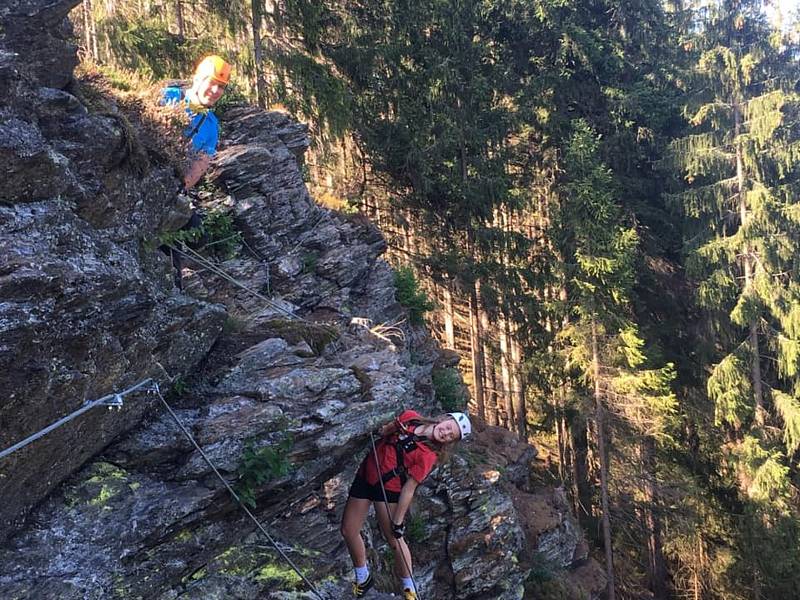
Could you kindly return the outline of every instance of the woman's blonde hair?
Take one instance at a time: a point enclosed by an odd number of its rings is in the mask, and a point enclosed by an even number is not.
[[[437,464],[443,464],[448,461],[453,449],[454,445],[462,439],[460,437],[449,442],[440,442],[430,439],[421,440],[421,442],[436,453],[437,457]],[[431,424],[436,425],[448,420],[456,420],[450,414],[444,414],[431,418],[425,418],[415,419],[425,425]]]

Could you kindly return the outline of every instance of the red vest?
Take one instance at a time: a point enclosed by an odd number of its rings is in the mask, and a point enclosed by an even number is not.
[[[371,448],[361,465],[358,474],[371,485],[378,485],[379,478],[397,468],[397,453],[396,444],[400,436],[397,432],[381,439],[376,445],[376,447],[380,468],[376,469],[374,453]],[[407,474],[419,483],[423,481],[435,466],[437,458],[436,453],[421,442],[417,442],[412,450],[403,452],[403,461]],[[409,422],[423,419],[419,414],[411,410],[406,410],[397,419],[412,433],[417,427]],[[384,481],[384,486],[387,491],[400,492],[402,487],[402,482],[398,475]]]

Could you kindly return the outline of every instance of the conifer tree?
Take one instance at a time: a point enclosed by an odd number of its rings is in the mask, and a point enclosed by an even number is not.
[[[670,388],[674,375],[673,365],[650,368],[643,341],[634,322],[630,306],[638,241],[636,229],[625,223],[626,219],[617,199],[617,185],[611,173],[600,160],[598,136],[584,120],[580,119],[573,123],[574,132],[566,149],[564,161],[568,176],[563,185],[558,228],[564,265],[570,321],[560,335],[567,367],[577,370],[584,386],[593,399],[595,428],[600,464],[600,494],[609,597],[614,599],[615,587],[610,510],[610,433],[606,421],[609,408],[615,417],[624,419],[638,431],[642,439],[640,447],[650,464],[654,459],[651,449],[654,440],[668,435],[676,409],[676,399]],[[651,515],[651,557],[654,567],[663,572],[658,526]]]
[[[680,195],[687,216],[697,224],[688,263],[692,273],[699,277],[699,304],[720,314],[720,338],[724,352],[707,381],[708,396],[715,402],[716,422],[731,429],[739,443],[736,453],[740,467],[757,469],[745,492],[752,494],[771,494],[764,486],[775,485],[775,491],[786,484],[784,469],[778,467],[787,459],[761,460],[765,452],[773,456],[766,425],[782,420],[786,450],[790,456],[797,448],[797,426],[800,421],[798,362],[800,355],[800,320],[797,252],[800,248],[800,211],[796,200],[800,177],[796,161],[800,158],[799,99],[793,88],[798,74],[788,46],[779,32],[770,30],[758,2],[728,1],[714,7],[701,42],[704,47],[695,69],[700,94],[689,119],[698,131],[673,145],[674,156],[688,185]]]
[[[699,49],[692,83],[693,97],[685,112],[695,132],[673,143],[673,156],[686,185],[678,195],[686,216],[688,246],[687,269],[698,282],[698,302],[713,323],[718,352],[707,381],[707,393],[713,404],[715,424],[725,430],[727,441],[718,459],[727,466],[720,471],[731,473],[727,485],[739,487],[740,499],[729,509],[743,516],[731,530],[740,565],[735,590],[751,598],[789,597],[798,593],[794,575],[798,559],[790,538],[798,527],[798,512],[789,499],[797,494],[792,481],[796,474],[797,429],[800,418],[798,355],[798,244],[800,237],[798,210],[800,139],[796,85],[798,78],[797,48],[767,22],[760,1],[727,1],[711,5],[699,35],[691,42]]]

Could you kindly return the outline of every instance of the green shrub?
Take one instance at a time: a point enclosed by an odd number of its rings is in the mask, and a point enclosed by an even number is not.
[[[396,296],[399,303],[408,309],[411,323],[417,325],[422,325],[424,322],[424,314],[433,309],[435,305],[420,288],[413,271],[410,267],[405,266],[396,269],[395,274],[394,281],[396,289]]]
[[[538,600],[569,600],[572,596],[563,581],[563,570],[556,565],[540,552],[535,552],[531,559],[531,571],[525,583],[525,598],[534,598]]]
[[[227,260],[234,257],[239,251],[242,241],[241,233],[235,228],[235,224],[231,215],[222,211],[216,210],[208,213],[204,216],[200,226],[189,229],[183,229],[175,231],[163,232],[158,236],[158,245],[175,245],[186,244],[203,254],[222,260]]]
[[[414,514],[409,517],[406,522],[406,532],[405,536],[407,540],[413,543],[420,543],[424,541],[426,533],[425,520],[419,515]]]
[[[284,439],[274,445],[267,446],[257,449],[252,441],[248,442],[243,451],[241,463],[237,472],[238,477],[235,489],[243,503],[252,509],[256,509],[256,493],[258,487],[270,481],[287,475],[291,469],[291,464],[288,460],[287,455],[293,444],[293,439],[292,435],[287,435]]]
[[[203,219],[200,229],[208,240],[199,250],[212,254],[223,261],[234,257],[240,249],[242,242],[241,233],[235,228],[235,224],[231,215],[222,211],[210,211]]]
[[[311,251],[303,254],[301,259],[302,267],[302,274],[313,274],[315,271],[318,263],[319,255],[317,252]]]
[[[466,406],[466,397],[459,373],[456,369],[452,368],[445,368],[432,371],[432,380],[435,396],[445,410],[449,412],[458,411],[462,411]]]

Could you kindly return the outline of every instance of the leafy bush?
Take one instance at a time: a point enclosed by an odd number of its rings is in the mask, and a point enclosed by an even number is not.
[[[242,241],[241,233],[236,228],[232,217],[227,213],[220,211],[211,211],[204,216],[200,225],[196,227],[161,233],[158,238],[159,245],[174,245],[181,243],[191,246],[201,253],[212,256],[221,260],[226,260],[234,257],[240,248]]]
[[[209,251],[218,258],[226,260],[234,257],[240,248],[242,241],[241,233],[235,228],[235,224],[231,215],[221,211],[211,211],[204,218],[201,225],[201,230],[208,240],[200,249]]]
[[[445,369],[437,369],[432,372],[432,382],[434,389],[435,396],[445,410],[449,412],[458,411],[462,411],[466,406],[466,397],[459,373],[455,368],[447,368]]]
[[[426,532],[425,521],[422,516],[416,514],[409,517],[406,522],[406,532],[405,536],[407,540],[413,543],[420,543],[424,541]]]
[[[531,597],[540,600],[569,600],[572,596],[564,585],[563,578],[559,576],[562,569],[552,563],[546,556],[539,552],[535,552],[531,559],[531,571],[525,583],[526,597]]]
[[[291,469],[291,464],[288,460],[287,455],[293,444],[293,437],[289,435],[276,444],[256,449],[252,441],[246,444],[238,471],[238,479],[235,489],[243,503],[252,509],[256,509],[256,492],[258,487],[270,481],[287,475]]]
[[[434,309],[435,305],[420,288],[413,271],[410,267],[399,267],[395,272],[394,283],[395,283],[397,300],[402,305],[408,309],[411,323],[418,325],[424,324],[424,313]]]
[[[304,253],[301,258],[302,268],[302,274],[312,274],[315,272],[318,262],[319,258],[319,254],[313,251]]]

